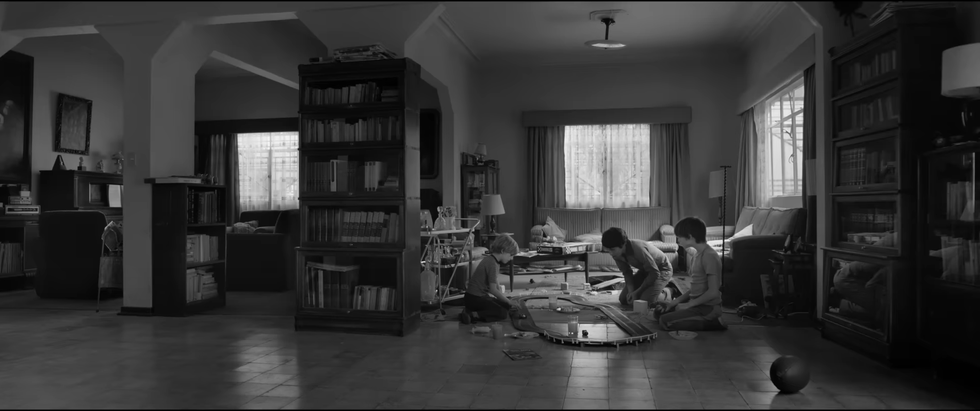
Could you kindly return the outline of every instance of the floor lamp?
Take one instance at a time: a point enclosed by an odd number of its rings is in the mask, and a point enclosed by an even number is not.
[[[727,235],[726,222],[727,196],[727,170],[732,166],[721,166],[721,170],[712,171],[709,175],[709,198],[719,198],[719,220],[722,230],[722,259],[721,287],[723,290],[724,280],[723,282],[725,267],[725,255]]]

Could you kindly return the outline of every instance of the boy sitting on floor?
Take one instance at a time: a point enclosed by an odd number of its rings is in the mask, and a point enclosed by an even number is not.
[[[659,323],[664,330],[704,331],[728,329],[720,320],[722,312],[722,296],[720,291],[721,259],[715,250],[706,243],[706,224],[697,217],[687,217],[676,223],[675,230],[678,244],[682,247],[693,247],[697,252],[690,267],[691,279],[691,286],[689,290],[666,305],[664,312],[659,318]]]
[[[464,310],[459,316],[460,323],[467,324],[476,321],[494,322],[503,320],[508,318],[508,313],[512,306],[510,302],[501,291],[497,283],[497,277],[500,265],[509,263],[513,256],[518,253],[518,244],[509,235],[499,235],[490,246],[490,258],[483,258],[468,280],[466,292],[464,296]]]
[[[616,227],[611,227],[602,234],[602,246],[611,256],[624,276],[625,288],[620,292],[619,300],[624,306],[631,307],[635,300],[644,300],[651,304],[657,300],[664,288],[672,278],[673,270],[668,258],[661,250],[644,241],[629,239],[623,229]],[[639,269],[634,275],[633,271],[634,267]]]

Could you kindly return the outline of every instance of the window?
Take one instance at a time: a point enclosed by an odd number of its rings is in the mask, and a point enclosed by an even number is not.
[[[260,210],[291,209],[298,208],[299,181],[298,168],[299,159],[298,144],[298,132],[274,132],[272,133],[257,133],[237,134],[239,170],[239,190],[241,211]]]
[[[606,125],[566,126],[564,144],[566,208],[614,208],[647,207],[650,203],[649,193],[650,187],[650,124],[620,124]]]
[[[768,162],[768,181],[762,183],[768,184],[769,192],[772,197],[785,196],[802,196],[803,146],[803,112],[804,90],[802,77],[779,92],[766,102],[765,125],[765,135],[760,136],[760,143],[764,145]]]

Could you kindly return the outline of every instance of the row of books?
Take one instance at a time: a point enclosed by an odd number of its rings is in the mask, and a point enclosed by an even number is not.
[[[306,291],[304,295],[304,306],[311,308],[339,308],[350,309],[354,308],[353,290],[358,282],[359,266],[353,265],[346,266],[312,262],[307,262],[304,283]]]
[[[349,47],[335,49],[333,53],[334,60],[338,62],[345,62],[368,61],[394,59],[397,55],[389,50],[379,43],[369,45]]]
[[[870,232],[879,233],[894,230],[895,226],[895,212],[891,209],[868,208],[864,209],[857,209],[846,213],[843,221],[845,229],[849,232]]]
[[[210,267],[199,267],[186,270],[186,301],[189,302],[204,300],[218,296],[218,286]]]
[[[400,94],[397,86],[380,86],[374,82],[368,82],[337,88],[324,88],[324,89],[309,87],[305,88],[304,104],[322,105],[327,104],[349,104],[383,102],[396,102]]]
[[[963,181],[959,182],[948,182],[946,185],[946,218],[950,220],[972,221],[976,221],[980,220],[980,214],[975,206],[975,186],[972,182]]]
[[[207,262],[220,259],[219,241],[219,237],[215,236],[211,236],[204,234],[188,234],[186,242],[186,258],[188,263],[198,263]]]
[[[898,1],[896,2],[885,2],[875,13],[870,16],[870,26],[873,27],[888,19],[898,10],[919,9],[942,8],[956,8],[956,2],[917,1]]]
[[[309,241],[318,242],[350,242],[373,243],[394,243],[398,241],[401,221],[398,213],[387,213],[379,211],[348,211],[341,209],[319,208],[310,208],[308,226]]]
[[[376,117],[359,119],[355,122],[349,122],[345,119],[337,120],[307,119],[303,121],[302,139],[304,143],[358,142],[379,141],[401,141],[401,117],[395,116],[387,117]]]
[[[224,221],[224,201],[216,190],[188,189],[188,224],[207,224],[220,223]]]
[[[363,165],[356,161],[349,161],[345,159],[335,159],[328,161],[313,162],[303,163],[307,168],[305,172],[306,178],[305,187],[306,191],[321,192],[349,192],[354,190],[367,191],[390,191],[398,189],[398,179],[395,175],[390,178],[387,174],[387,162],[379,161],[366,161]]]
[[[940,278],[943,280],[971,284],[980,284],[980,241],[948,236],[941,236],[941,248],[938,256],[942,258],[943,271]],[[935,256],[935,252],[931,254]]]
[[[849,148],[840,151],[838,184],[842,186],[877,184],[889,182],[893,182],[895,178],[895,167],[894,154],[889,151],[869,151],[864,147]]]
[[[22,243],[0,243],[0,274],[4,274],[19,273],[23,272]]]
[[[848,67],[846,72],[849,82],[841,86],[845,87],[860,84],[897,69],[897,51],[894,49],[876,53],[871,61],[861,61],[853,63]]]
[[[900,116],[894,111],[892,95],[888,95],[863,104],[852,104],[846,112],[850,115],[841,123],[851,130],[863,127],[869,127],[881,122],[888,120],[896,119]]]

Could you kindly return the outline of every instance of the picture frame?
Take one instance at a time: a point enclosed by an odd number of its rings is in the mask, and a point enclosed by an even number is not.
[[[90,142],[91,136],[92,101],[82,98],[59,93],[57,101],[55,141],[55,152],[85,155],[89,155]]]
[[[419,131],[420,139],[420,178],[425,179],[433,179],[438,177],[440,172],[441,120],[441,113],[435,109],[422,109],[420,112]]]
[[[31,163],[33,96],[33,81],[34,57],[14,51],[9,51],[0,57],[0,72],[5,73],[0,78],[0,134],[0,184],[31,184]]]

